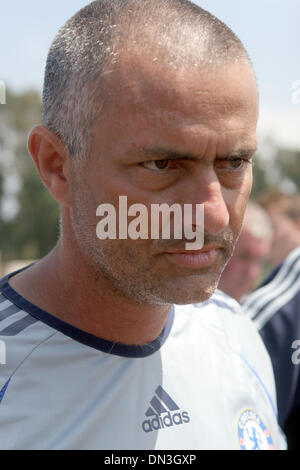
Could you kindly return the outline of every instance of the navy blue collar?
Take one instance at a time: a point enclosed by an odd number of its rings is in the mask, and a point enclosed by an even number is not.
[[[83,331],[55,317],[27,300],[12,288],[9,283],[9,278],[26,268],[30,267],[28,266],[19,270],[12,272],[0,280],[0,292],[8,299],[22,310],[44,323],[67,336],[81,343],[106,353],[129,358],[138,358],[145,357],[154,353],[161,348],[169,335],[174,319],[174,306],[171,307],[166,323],[160,335],[152,342],[141,345],[126,345],[119,343],[115,343],[93,335]]]

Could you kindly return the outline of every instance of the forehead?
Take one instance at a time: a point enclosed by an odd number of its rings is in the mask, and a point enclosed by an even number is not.
[[[165,60],[152,55],[136,56],[132,55],[126,59],[121,57],[115,69],[109,76],[109,84],[108,88],[113,104],[120,106],[125,105],[131,109],[135,107],[142,109],[145,105],[145,111],[155,112],[161,107],[166,107],[173,111],[181,113],[185,112],[202,111],[207,115],[210,111],[213,113],[216,105],[225,115],[227,110],[231,113],[233,108],[241,108],[248,109],[257,106],[257,90],[253,71],[249,63],[245,61],[214,66],[204,63],[191,61],[181,67],[169,60]],[[149,102],[153,102],[153,106],[149,108]]]
[[[222,134],[228,139],[231,133],[239,133],[239,145],[247,147],[256,147],[255,137],[258,109],[258,99],[255,79],[252,69],[249,64],[244,62],[216,67],[191,63],[189,67],[177,67],[167,63],[161,64],[155,58],[135,57],[128,60],[121,60],[114,72],[110,74],[106,93],[107,103],[103,110],[112,126],[118,128],[118,135],[121,142],[122,132],[133,136],[137,146],[144,139],[151,138],[151,133],[160,134],[164,131],[165,138],[172,134],[172,141],[178,140],[178,146],[186,147],[187,140],[192,147],[194,138],[198,142],[199,135],[211,137],[215,133],[214,139],[222,140]]]

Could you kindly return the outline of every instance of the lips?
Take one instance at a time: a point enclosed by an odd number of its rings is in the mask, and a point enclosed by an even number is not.
[[[219,245],[206,245],[200,250],[174,250],[166,252],[168,254],[187,254],[198,255],[198,254],[210,252],[212,250],[216,250],[221,248],[221,246]]]
[[[214,246],[209,247],[205,247],[200,250],[196,251],[189,251],[185,250],[174,252],[166,252],[165,254],[169,261],[175,264],[198,269],[202,267],[206,267],[212,265],[217,259],[219,253],[220,247]]]

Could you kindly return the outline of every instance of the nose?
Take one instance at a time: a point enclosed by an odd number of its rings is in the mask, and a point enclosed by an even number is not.
[[[228,226],[230,217],[227,205],[224,198],[224,192],[225,190],[221,185],[216,175],[213,171],[202,171],[200,176],[195,186],[195,191],[193,194],[193,200],[198,204],[204,204],[204,230],[211,234],[217,234],[223,231]]]
[[[229,222],[229,214],[228,209],[223,196],[222,189],[218,181],[210,184],[207,191],[208,195],[204,203],[204,220],[205,228],[209,233],[213,234],[217,234],[221,232],[228,226]]]

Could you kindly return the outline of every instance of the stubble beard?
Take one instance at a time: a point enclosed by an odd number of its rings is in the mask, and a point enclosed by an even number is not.
[[[113,296],[138,304],[164,305],[169,304],[186,304],[203,302],[211,296],[216,288],[221,274],[232,254],[235,241],[231,232],[227,231],[217,238],[222,241],[218,264],[195,272],[186,271],[174,273],[172,265],[166,271],[159,266],[166,267],[165,263],[161,264],[163,251],[168,251],[169,246],[182,245],[182,240],[99,240],[96,235],[96,215],[93,220],[90,208],[94,207],[96,212],[97,202],[92,200],[88,190],[80,191],[77,184],[73,192],[73,204],[71,214],[71,222],[74,236],[82,258],[86,264],[93,284],[101,289],[105,286],[106,292]],[[209,243],[217,237],[209,236],[205,238],[205,243]]]

